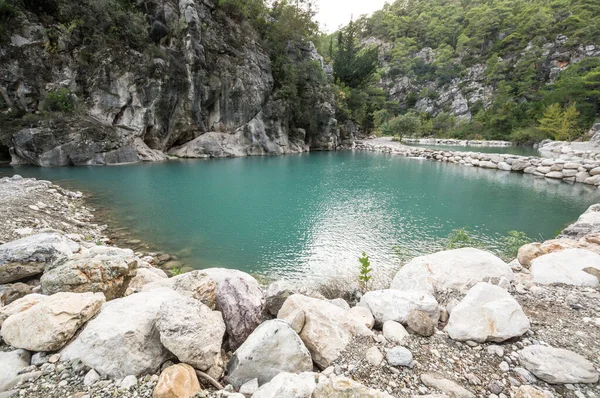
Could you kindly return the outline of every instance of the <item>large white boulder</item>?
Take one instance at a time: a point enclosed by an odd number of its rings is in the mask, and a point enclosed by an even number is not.
[[[158,282],[165,280],[168,278],[164,271],[158,269],[144,268],[138,268],[136,274],[130,281],[125,292],[125,295],[129,295],[138,292],[142,291],[142,288],[149,283]],[[160,271],[160,273],[155,271],[155,270]]]
[[[167,301],[180,302],[184,297],[170,289],[158,289],[151,292],[142,292],[108,302],[103,306],[99,315],[88,323],[81,333],[68,345],[61,351],[61,359],[68,360],[79,359],[86,365],[101,373],[113,377],[124,377],[130,375],[141,375],[156,372],[165,361],[172,358],[172,354],[163,346],[160,340],[160,334],[156,326],[156,319],[162,304]]]
[[[0,284],[8,283],[43,273],[46,266],[66,257],[80,250],[80,245],[57,232],[45,232],[13,241],[0,245]]]
[[[263,311],[265,303],[265,298],[258,282],[250,275],[240,271],[220,268],[213,268],[204,270],[216,283],[216,309],[221,312],[226,323],[229,346],[232,350],[237,349],[263,320]]]
[[[260,387],[252,396],[252,398],[280,398],[284,397],[289,398],[312,398],[312,394],[316,387],[316,380],[317,374],[308,372],[297,374],[296,373],[280,373],[269,382]]]
[[[276,319],[262,323],[235,352],[227,367],[227,380],[237,388],[251,379],[258,379],[259,386],[268,382],[280,372],[299,373],[311,371],[313,366],[310,353],[296,332],[283,320]]]
[[[356,335],[371,335],[371,331],[359,321],[354,319],[343,309],[326,301],[295,294],[287,299],[278,314],[278,318],[285,320],[299,335],[311,354],[313,361],[322,369],[328,367],[339,355]]]
[[[162,303],[157,317],[156,326],[160,335],[160,342],[182,362],[189,364],[217,379],[221,377],[223,370],[223,360],[221,356],[221,348],[225,330],[225,324],[220,312],[211,310],[208,306],[195,299],[182,296],[178,301],[168,300]]]
[[[144,285],[141,290],[145,292],[167,287],[185,296],[193,298],[200,301],[213,310],[216,305],[216,282],[206,272],[199,270],[194,271],[178,275],[171,278],[163,279],[149,283]]]
[[[532,280],[534,283],[545,284],[562,283],[571,285],[597,287],[600,283],[597,277],[583,270],[590,268],[595,269],[600,273],[600,255],[585,249],[574,248],[552,253],[546,254],[536,258],[531,262],[531,269]]]
[[[519,304],[505,289],[485,282],[481,282],[475,285],[452,311],[447,325],[445,329],[452,339],[460,341],[472,340],[478,342],[492,341],[501,342],[511,338],[523,335],[530,327],[530,323]]]
[[[26,349],[32,351],[55,351],[60,349],[74,336],[78,329],[98,312],[105,301],[103,293],[77,293],[61,292],[48,297],[37,304],[26,310],[15,314],[9,317],[4,322],[1,329],[2,337],[6,343],[14,347]]]
[[[512,270],[503,260],[488,252],[473,248],[463,248],[453,250],[443,251],[428,255],[415,258],[401,268],[392,281],[390,288],[404,291],[415,290],[423,290],[432,291],[437,288],[441,290],[448,289],[465,290],[477,283],[492,278],[505,278],[509,281],[515,279]]]
[[[385,290],[369,291],[362,296],[358,305],[368,308],[375,318],[376,324],[381,325],[387,321],[395,321],[406,325],[410,313],[414,310],[420,310],[427,314],[436,325],[439,319],[439,306],[435,298],[429,293],[423,290],[411,291],[403,291],[392,289]]]
[[[7,352],[0,352],[0,393],[7,391],[14,387],[18,379],[18,375],[21,370],[29,366],[30,360],[30,354],[25,350],[21,349]]]
[[[521,362],[522,366],[537,377],[548,383],[553,384],[597,383],[599,379],[599,374],[594,367],[592,363],[582,356],[566,349],[562,349],[538,345],[533,345],[525,348],[519,352]]]
[[[137,261],[132,250],[103,246],[95,246],[72,256],[67,260],[47,268],[41,279],[42,293],[47,294],[53,294],[59,292],[103,292],[108,300],[123,296],[131,279],[136,275]]]

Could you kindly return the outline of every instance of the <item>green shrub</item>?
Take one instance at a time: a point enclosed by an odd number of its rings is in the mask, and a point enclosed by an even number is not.
[[[372,270],[369,258],[366,253],[367,252],[363,252],[361,257],[359,257],[360,269],[359,278],[359,283],[363,291],[367,291],[368,282],[372,279],[370,274]]]
[[[520,247],[528,243],[532,242],[532,239],[528,237],[525,232],[512,230],[507,233],[507,236],[504,237],[502,241],[502,257],[509,261],[516,258]]]
[[[479,240],[472,236],[472,233],[465,228],[460,228],[452,231],[448,236],[445,241],[445,249],[454,249],[470,247],[484,247],[483,243]]]
[[[44,110],[55,112],[62,112],[69,113],[75,111],[75,104],[73,96],[71,92],[68,88],[62,88],[49,92],[46,96],[43,105]]]

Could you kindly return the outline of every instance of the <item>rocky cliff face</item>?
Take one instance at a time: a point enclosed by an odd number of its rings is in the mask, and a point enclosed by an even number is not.
[[[334,97],[327,85],[308,85],[316,95],[303,112],[309,115],[301,125],[295,125],[287,114],[290,106],[276,91],[268,53],[259,36],[247,23],[232,20],[210,0],[155,0],[144,3],[148,21],[153,21],[151,35],[158,31],[167,36],[140,51],[127,47],[107,48],[90,55],[84,43],[70,40],[68,29],[50,31],[41,18],[30,12],[20,12],[18,28],[11,32],[10,44],[0,48],[0,89],[5,111],[33,115],[27,129],[16,129],[2,135],[3,147],[10,147],[14,163],[31,163],[41,166],[126,163],[147,160],[164,160],[167,153],[181,157],[217,157],[282,154],[306,151],[310,149],[335,149],[338,140],[334,110]],[[77,111],[67,116],[39,115],[47,95],[60,89],[75,103]],[[310,58],[323,63],[313,46],[305,46],[307,51],[298,51],[300,63]]]
[[[384,75],[379,84],[389,95],[390,99],[398,101],[405,106],[409,103],[411,94],[416,101],[414,106],[417,111],[427,113],[434,116],[444,112],[454,115],[457,119],[470,121],[478,109],[490,107],[496,90],[485,76],[486,66],[486,60],[482,56],[481,61],[466,68],[464,72],[453,78],[450,82],[446,83],[436,79],[421,81],[404,76],[391,77]],[[533,53],[540,53],[547,83],[552,83],[561,72],[570,66],[587,58],[600,56],[600,46],[591,44],[574,47],[567,45],[568,37],[559,34],[555,39],[544,44],[540,47],[530,43],[522,52],[513,54],[510,58],[498,60],[506,63],[508,69],[513,68]],[[394,44],[377,38],[370,37],[363,40],[363,45],[376,45],[380,47],[381,61],[383,67],[387,67],[387,59],[394,49]],[[435,63],[438,56],[433,48],[426,47],[415,53],[413,58],[421,60],[424,65],[430,65]],[[463,63],[462,59],[458,58],[453,61],[459,65]]]

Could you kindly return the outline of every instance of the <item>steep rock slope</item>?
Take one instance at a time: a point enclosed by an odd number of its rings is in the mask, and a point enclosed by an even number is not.
[[[50,166],[123,163],[164,159],[167,152],[179,157],[217,157],[282,154],[317,149],[336,149],[338,136],[334,116],[334,97],[326,82],[310,82],[303,95],[312,96],[303,113],[307,115],[301,122],[293,122],[288,115],[289,103],[276,91],[269,55],[259,36],[247,22],[233,18],[210,0],[151,0],[135,4],[137,15],[144,15],[146,21],[124,20],[126,30],[139,24],[138,45],[107,40],[105,45],[93,46],[84,31],[85,21],[76,20],[58,24],[43,13],[24,8],[17,9],[11,20],[10,42],[0,46],[0,109],[5,115],[26,114],[8,126],[0,138],[5,151],[10,146],[13,162]],[[289,51],[299,63],[311,60],[323,67],[322,59],[310,45],[289,45]],[[48,112],[57,103],[60,111],[76,109],[71,113]],[[120,29],[113,26],[107,29],[107,37]]]

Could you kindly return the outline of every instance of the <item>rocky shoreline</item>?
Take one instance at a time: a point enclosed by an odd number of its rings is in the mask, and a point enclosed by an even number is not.
[[[356,293],[353,300],[334,299],[279,281],[265,286],[241,271],[214,268],[171,276],[153,266],[157,259],[128,249],[108,246],[104,227],[96,225],[80,194],[49,183],[17,177],[0,179],[0,336],[0,397],[240,397],[504,397],[547,397],[600,398],[599,372],[600,362],[600,205],[594,205],[555,240],[525,245],[510,264],[481,249],[463,248],[417,257],[400,267],[388,289]]]
[[[392,141],[388,136],[364,141],[357,141],[354,147],[355,150],[363,150],[382,153],[396,154],[408,157],[419,158],[462,165],[469,167],[476,167],[507,172],[517,172],[569,183],[581,183],[593,186],[600,186],[600,161],[587,158],[575,158],[568,160],[557,158],[542,158],[531,156],[523,156],[507,154],[500,154],[439,150],[407,146],[399,142]]]
[[[403,138],[402,142],[409,144],[430,145],[457,146],[489,147],[510,147],[514,145],[511,141],[493,140],[469,140],[449,139],[427,138]]]

